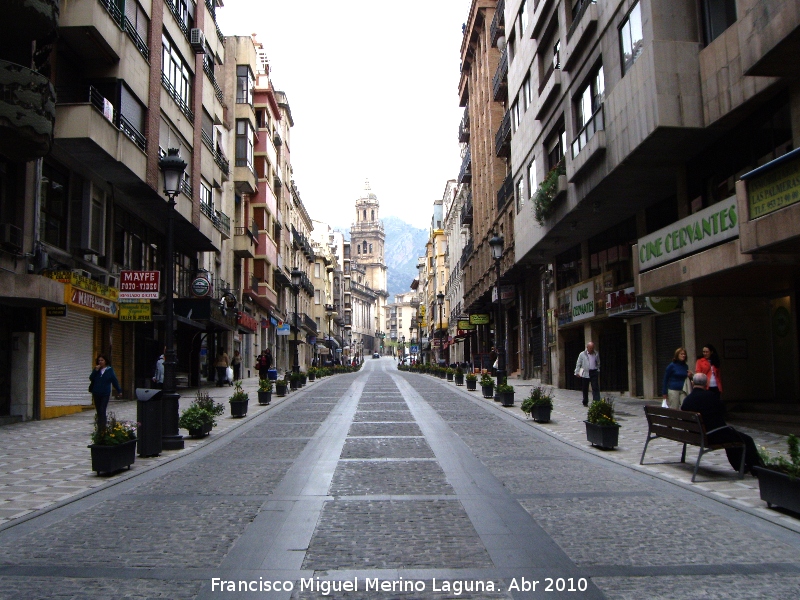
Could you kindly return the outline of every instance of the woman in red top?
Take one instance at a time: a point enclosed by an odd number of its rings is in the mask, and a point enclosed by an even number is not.
[[[710,344],[706,344],[703,348],[701,357],[696,361],[695,373],[705,373],[708,379],[708,390],[714,392],[719,395],[722,391],[722,386],[720,368],[720,362],[718,354],[714,346]]]

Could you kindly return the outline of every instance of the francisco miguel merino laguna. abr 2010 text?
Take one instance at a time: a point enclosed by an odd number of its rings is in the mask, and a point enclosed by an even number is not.
[[[381,581],[377,578],[365,578],[361,588],[358,576],[350,580],[331,580],[316,577],[299,580],[299,591],[317,592],[324,596],[337,592],[423,592],[428,591],[428,582],[419,580],[406,580],[401,577],[396,580]],[[264,580],[262,577],[257,580],[224,580],[220,578],[211,578],[211,592],[252,592],[293,591],[296,585],[293,581]],[[430,583],[430,592],[447,592],[457,596],[463,593],[500,591],[497,584],[491,580],[446,580],[440,581],[434,578]],[[586,579],[560,578],[556,579],[544,578],[544,591],[586,591],[588,584]],[[512,578],[507,591],[535,591],[542,582],[523,578]]]

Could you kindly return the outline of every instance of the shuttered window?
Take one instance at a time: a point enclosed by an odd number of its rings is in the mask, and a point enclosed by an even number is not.
[[[67,317],[52,317],[47,319],[46,345],[45,390],[45,406],[91,405],[92,399],[88,392],[89,378],[94,362],[93,349],[94,317],[69,307]]]

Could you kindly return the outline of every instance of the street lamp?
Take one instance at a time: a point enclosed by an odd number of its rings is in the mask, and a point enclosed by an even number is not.
[[[291,278],[295,302],[294,321],[295,331],[294,363],[292,369],[292,373],[299,373],[300,369],[299,363],[298,336],[298,293],[302,278],[303,272],[296,267],[291,272]]]
[[[412,346],[412,350],[410,353],[412,357],[412,361],[414,356],[413,349],[413,344],[415,343],[414,332],[415,327],[413,325],[409,326],[409,331],[410,337],[409,341]]]
[[[180,157],[179,149],[170,148],[165,156],[157,162],[164,178],[164,192],[168,197],[166,244],[164,256],[165,284],[165,344],[164,377],[162,397],[162,448],[166,450],[184,449],[183,437],[179,433],[179,402],[180,395],[176,394],[175,369],[177,361],[174,343],[174,312],[173,305],[175,262],[174,255],[174,234],[175,196],[180,192],[183,176],[187,163]]]
[[[404,335],[400,337],[401,345],[401,356],[400,360],[402,363],[405,359],[405,337]]]
[[[439,362],[441,362],[443,358],[443,339],[442,341],[443,334],[442,313],[444,301],[444,293],[440,291],[437,295],[437,301],[439,309]]]
[[[332,321],[333,317],[338,314],[333,310],[333,305],[328,304],[325,308],[327,318],[328,322],[328,331],[329,349],[332,355],[331,358],[331,364],[333,364],[333,354],[334,350],[332,341]]]
[[[491,248],[492,256],[495,262],[496,270],[497,306],[495,328],[495,337],[498,367],[496,372],[497,382],[498,386],[505,383],[505,338],[501,339],[501,330],[500,323],[502,314],[500,282],[501,272],[501,259],[503,254],[504,239],[502,235],[495,234],[488,242]]]

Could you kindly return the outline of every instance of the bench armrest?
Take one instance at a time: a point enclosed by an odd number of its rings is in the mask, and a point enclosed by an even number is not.
[[[706,434],[707,436],[713,433],[726,429],[733,429],[733,427],[729,425],[724,425],[726,426],[719,427],[710,431],[707,431]]]

